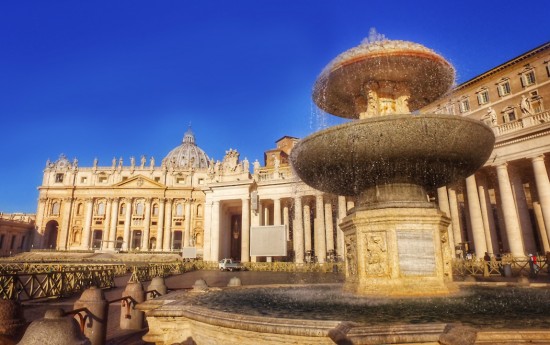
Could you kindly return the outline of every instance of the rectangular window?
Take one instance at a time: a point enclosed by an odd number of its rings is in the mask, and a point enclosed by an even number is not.
[[[507,81],[503,82],[498,85],[498,92],[501,97],[508,95],[511,93],[510,83]]]
[[[199,178],[198,180],[198,184],[201,185],[205,184],[204,183],[204,179],[203,178]]]
[[[463,113],[468,112],[470,110],[469,101],[468,99],[464,99],[460,101],[459,106],[460,112]]]
[[[55,182],[57,183],[61,183],[63,182],[64,174],[62,173],[57,173],[55,178]]]
[[[504,122],[511,122],[516,120],[515,111],[512,109],[505,111],[503,117]]]
[[[157,225],[157,223],[158,222],[154,221],[150,224],[155,225]]]
[[[14,249],[15,245],[16,236],[15,235],[11,237],[10,248],[10,249]]]
[[[128,176],[123,176],[122,179],[122,181],[124,181],[128,180]]]
[[[185,184],[185,178],[177,178],[176,181],[177,184]]]
[[[488,90],[481,90],[477,95],[478,99],[478,103],[481,105],[485,104],[489,102],[489,94]]]
[[[536,80],[535,81],[535,76],[534,71],[531,70],[522,74],[522,78],[521,79],[523,88],[524,87],[529,86],[535,84]]]
[[[81,177],[81,181],[79,181],[83,184],[87,183],[87,177]]]
[[[155,177],[154,180],[156,182],[160,182],[160,177]]]
[[[4,240],[5,235],[3,234],[1,234],[0,237],[0,250],[3,246]]]
[[[107,181],[107,176],[99,176],[98,180],[100,184],[101,183],[106,183]]]
[[[25,244],[26,236],[27,235],[24,235],[21,240],[20,248],[18,249],[23,249]]]
[[[124,220],[120,221],[117,223],[120,225],[124,225]]]

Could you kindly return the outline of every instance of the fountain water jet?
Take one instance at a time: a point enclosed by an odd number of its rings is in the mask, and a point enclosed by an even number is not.
[[[314,86],[313,99],[320,108],[336,116],[355,119],[349,123],[322,130],[300,141],[291,152],[291,161],[297,175],[307,184],[319,190],[339,195],[358,196],[360,204],[343,221],[341,226],[345,234],[346,256],[346,289],[362,295],[396,295],[400,296],[448,294],[456,290],[452,284],[451,260],[447,232],[450,220],[427,199],[427,192],[471,175],[486,162],[496,141],[491,129],[479,121],[451,115],[431,114],[414,115],[410,113],[442,96],[454,83],[454,69],[446,60],[431,50],[417,43],[384,40],[368,41],[339,55],[323,71]]]

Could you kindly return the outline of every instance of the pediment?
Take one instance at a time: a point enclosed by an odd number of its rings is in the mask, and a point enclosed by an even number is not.
[[[136,175],[136,176],[120,182],[112,186],[118,188],[133,188],[137,189],[144,188],[148,189],[155,188],[164,188],[166,187],[162,184],[142,175]]]

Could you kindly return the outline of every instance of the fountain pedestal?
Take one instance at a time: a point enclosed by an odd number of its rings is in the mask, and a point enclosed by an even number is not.
[[[416,207],[404,207],[400,208],[378,208],[372,209],[360,208],[345,218],[340,226],[345,233],[346,256],[346,279],[345,290],[362,295],[404,296],[425,295],[444,295],[457,291],[456,286],[452,283],[451,254],[448,242],[447,230],[451,220],[436,208]]]

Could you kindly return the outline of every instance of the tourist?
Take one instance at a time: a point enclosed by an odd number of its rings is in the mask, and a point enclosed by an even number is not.
[[[535,255],[529,254],[528,255],[529,259],[530,275],[531,277],[535,277],[538,272],[540,267],[539,267],[537,263],[537,259]]]

